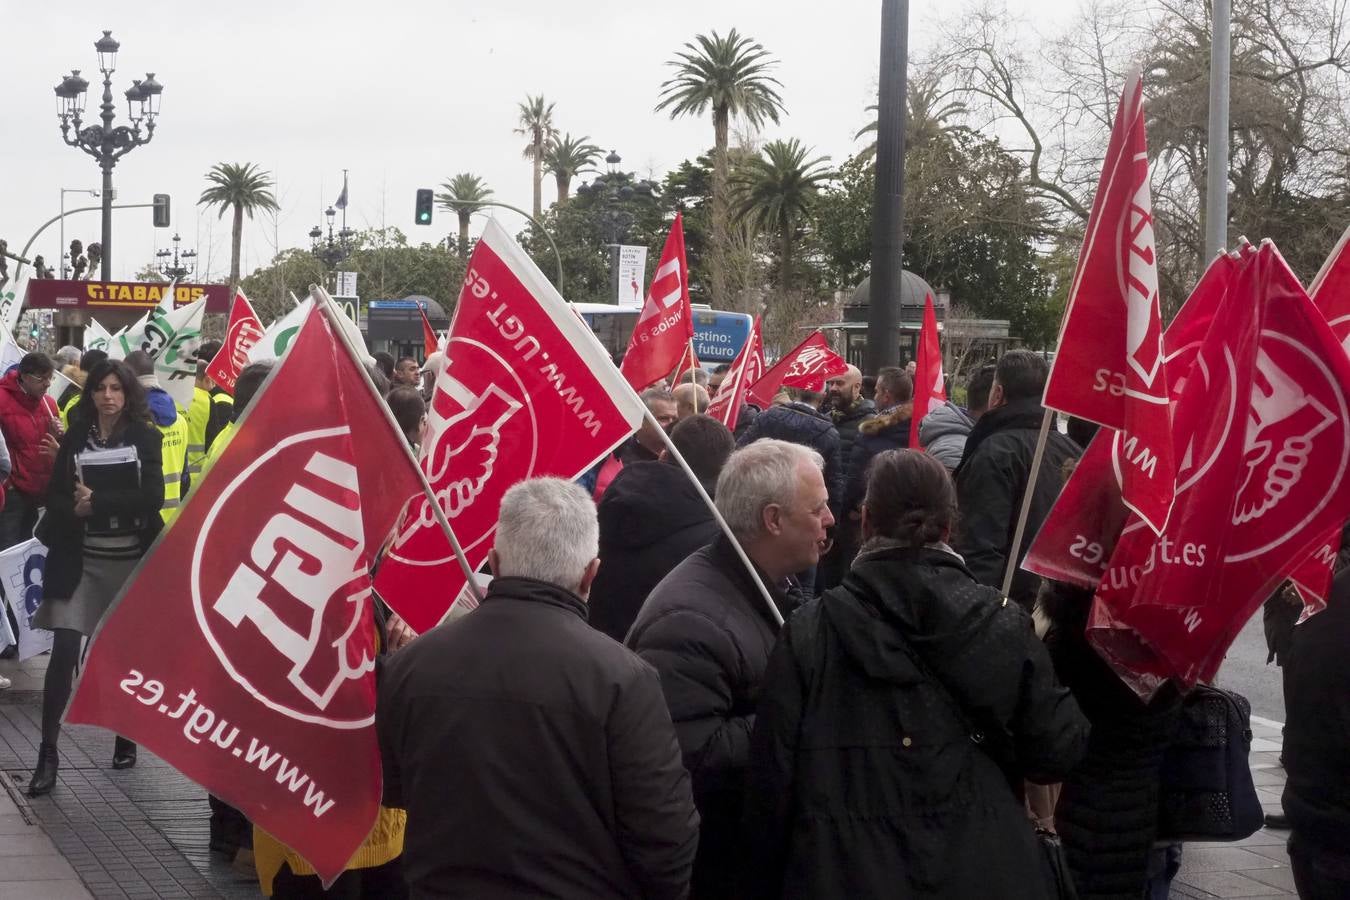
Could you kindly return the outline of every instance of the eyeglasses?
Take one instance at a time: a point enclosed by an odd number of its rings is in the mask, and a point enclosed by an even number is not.
[[[24,377],[31,379],[36,383],[45,384],[50,384],[54,379],[54,372],[49,372],[44,375],[42,375],[31,373],[26,373]]]

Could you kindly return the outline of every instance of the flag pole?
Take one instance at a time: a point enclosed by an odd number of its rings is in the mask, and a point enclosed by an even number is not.
[[[693,375],[696,365],[697,360],[695,352],[693,338],[691,338],[689,342],[689,367],[688,371],[691,376],[691,382],[697,383]]]
[[[1031,500],[1036,486],[1054,412],[1048,406],[1045,410],[1032,460],[1027,482],[1024,492],[1018,519],[1006,566],[1002,587],[1002,593],[1006,598],[1010,591],[1013,578],[1019,566],[1019,550],[1026,528]]]
[[[700,497],[707,506],[719,526],[728,539],[759,591],[773,619],[778,626],[782,626],[784,622],[783,616],[771,596],[759,573],[698,479],[670,438],[649,410],[645,410],[644,417],[659,433],[671,458],[679,465],[694,486]]]
[[[724,414],[723,424],[726,425],[731,418],[733,413],[739,414],[739,407],[743,402],[741,389],[743,385],[744,372],[748,365],[749,359],[748,353],[751,349],[748,342],[755,336],[751,334],[747,339],[747,346],[734,375],[733,388],[733,394]]]
[[[346,350],[356,363],[365,383],[370,390],[390,427],[403,439],[403,433],[387,404],[381,396],[341,322],[337,321],[334,317],[342,314],[335,307],[326,290],[317,285],[310,285],[310,292]],[[438,500],[405,438],[399,442],[418,477],[425,497],[440,528],[452,547],[455,556],[466,578],[470,590],[476,601],[481,602],[483,598],[472,568],[469,564],[463,550],[446,518]]]

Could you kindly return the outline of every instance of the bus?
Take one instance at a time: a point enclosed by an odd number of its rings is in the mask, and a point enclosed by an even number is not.
[[[713,310],[705,304],[692,304],[694,326],[694,348],[697,359],[706,370],[732,362],[749,336],[753,318],[747,314]],[[594,332],[616,365],[620,363],[629,343],[641,309],[600,303],[571,303],[573,308]]]

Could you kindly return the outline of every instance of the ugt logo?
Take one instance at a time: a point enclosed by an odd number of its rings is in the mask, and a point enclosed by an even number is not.
[[[234,478],[205,519],[193,554],[192,591],[195,613],[206,639],[229,674],[263,704],[297,720],[341,728],[359,728],[373,721],[373,699],[364,677],[374,669],[375,647],[370,605],[372,597],[356,467],[350,462],[350,429],[344,426],[294,435],[274,447]],[[258,497],[280,495],[280,503],[261,528],[257,528]]]
[[[1156,265],[1156,245],[1153,223],[1147,156],[1141,154],[1131,161],[1129,170],[1133,180],[1134,191],[1118,222],[1116,250],[1118,279],[1126,307],[1127,364],[1146,386],[1152,387],[1163,363],[1160,316],[1156,313],[1158,306],[1158,287]]]

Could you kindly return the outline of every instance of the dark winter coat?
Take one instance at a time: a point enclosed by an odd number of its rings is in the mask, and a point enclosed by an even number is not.
[[[698,819],[656,673],[633,654],[587,625],[585,603],[568,591],[531,579],[498,577],[475,612],[427,632],[388,660],[380,676],[376,724],[384,765],[384,804],[408,810],[403,867],[414,897],[515,898],[684,898],[696,847]]]
[[[1092,593],[1061,586],[1042,593],[1040,602],[1051,623],[1046,639],[1058,678],[1072,693],[1092,726],[1086,757],[1064,778],[1055,818],[1080,900],[1112,898],[1136,900],[1144,895],[1150,849],[1157,835],[1161,763],[1174,736],[1180,708],[1180,694],[1167,685],[1147,704],[1131,691],[1089,645],[1084,634]]]
[[[755,420],[737,440],[737,447],[744,447],[762,438],[778,439],[807,446],[817,451],[824,459],[824,479],[832,511],[837,511],[842,500],[845,487],[843,463],[839,433],[827,417],[806,404],[794,402],[786,405],[774,405],[759,414]]]
[[[860,509],[865,496],[867,467],[871,460],[881,453],[890,450],[908,448],[911,428],[912,403],[906,402],[862,422],[852,449],[847,470],[849,474],[845,491],[844,508],[846,513]]]
[[[1022,401],[990,410],[980,418],[968,437],[962,462],[954,473],[960,510],[958,533],[952,544],[980,583],[1001,588],[1044,412],[1039,403]],[[1079,446],[1052,427],[1049,433],[1022,541],[1015,558],[1020,562],[1063,487],[1065,463],[1082,455]],[[1015,574],[1009,596],[1029,611],[1033,607],[1038,577],[1019,569]]]
[[[48,548],[44,579],[44,600],[69,599],[82,577],[83,544],[85,519],[74,514],[74,488],[76,480],[76,454],[87,447],[92,424],[78,420],[61,440],[45,500],[46,511],[37,529],[37,535]],[[164,525],[159,512],[163,504],[164,492],[160,431],[148,423],[130,421],[125,426],[119,445],[134,444],[140,464],[140,488],[121,490],[95,490],[91,496],[94,516],[123,516],[138,519],[141,524],[139,535],[141,552],[147,551]]]
[[[771,898],[1047,898],[1049,894],[1038,842],[1012,782],[1058,780],[1080,759],[1089,728],[1068,692],[1057,683],[1047,654],[1026,613],[974,579],[953,553],[941,548],[893,547],[864,551],[841,586],[808,603],[789,621],[770,661],[752,742],[753,766],[744,831],[749,847],[744,896]]]
[[[1350,568],[1335,577],[1326,609],[1297,626],[1283,674],[1287,701],[1283,756],[1287,779],[1283,795],[1283,807],[1297,840],[1339,849],[1343,853],[1350,830],[1350,668],[1345,661],[1350,642]]]
[[[874,401],[859,397],[852,406],[846,409],[838,409],[828,406],[822,411],[829,417],[839,434],[841,447],[841,456],[844,466],[844,477],[846,481],[851,477],[851,464],[853,449],[859,435],[861,426],[866,422],[878,414]]]
[[[667,462],[635,462],[625,467],[610,485],[598,507],[600,568],[588,598],[590,625],[622,643],[648,594],[673,569],[691,553],[712,541],[720,530],[709,509],[683,471]]]
[[[676,566],[651,594],[628,635],[627,645],[657,670],[679,740],[685,766],[692,776],[695,801],[702,820],[691,898],[734,897],[743,790],[750,759],[749,740],[763,675],[778,629],[745,568],[725,537],[720,537]],[[780,609],[791,603],[786,595],[778,596]]]
[[[932,410],[920,423],[920,441],[926,452],[936,458],[951,472],[961,463],[967,439],[976,422],[962,409],[949,401]]]
[[[46,395],[35,397],[23,390],[17,366],[0,379],[0,429],[10,454],[11,472],[7,485],[9,489],[18,491],[37,501],[45,495],[52,472],[52,460],[41,450],[42,438],[49,433],[49,424],[54,419],[59,419],[59,412],[54,401]]]

